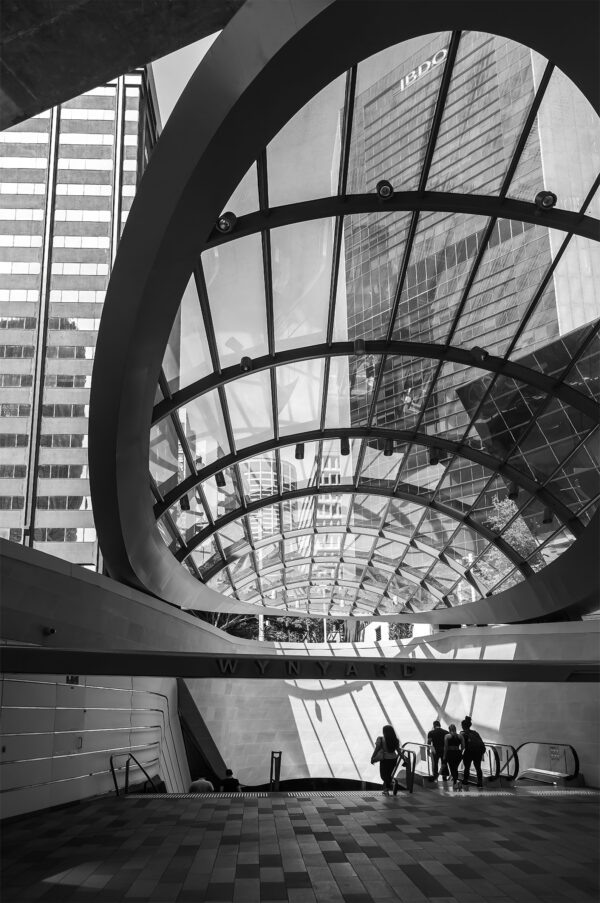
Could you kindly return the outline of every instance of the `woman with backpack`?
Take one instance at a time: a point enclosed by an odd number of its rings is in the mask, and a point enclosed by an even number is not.
[[[392,788],[392,776],[398,757],[401,753],[400,742],[395,732],[394,728],[390,725],[385,725],[382,730],[382,736],[377,737],[374,750],[371,759],[371,764],[379,763],[380,774],[383,784],[383,795],[389,796]]]
[[[471,727],[470,719],[464,719],[461,724],[461,735],[464,741],[464,754],[463,758],[464,770],[462,784],[463,788],[468,789],[469,774],[471,764],[474,765],[477,777],[477,788],[483,788],[483,778],[481,764],[486,748],[484,743],[479,733]]]

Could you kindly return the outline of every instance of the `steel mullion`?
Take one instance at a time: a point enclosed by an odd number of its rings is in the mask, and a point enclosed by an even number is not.
[[[510,459],[518,450],[521,444],[538,423],[539,419],[556,396],[549,395],[539,405],[529,425],[522,434],[513,444],[500,463],[498,475],[502,475],[502,466],[508,463]],[[549,476],[539,483],[538,493],[543,490],[580,446],[585,443],[598,427],[593,425],[583,436],[572,451],[568,454],[564,460],[559,461]],[[565,368],[557,383],[562,382],[583,354],[600,328],[600,321],[591,330],[583,343],[579,347]],[[528,501],[518,509],[513,516],[504,526],[500,535],[520,516],[522,510],[530,505],[532,501]],[[482,490],[473,504],[471,510],[477,505],[489,485],[496,477],[492,477]],[[571,520],[575,522],[579,518],[572,513]],[[567,521],[562,524],[568,528],[571,522]],[[536,499],[536,494],[530,493],[532,499]],[[485,551],[476,557],[478,561]]]
[[[516,143],[499,192],[499,197],[502,201],[506,196],[531,131],[553,70],[553,65],[548,63],[522,129]],[[471,268],[449,330],[445,343],[447,347],[451,344],[452,338],[457,328],[482,261],[488,248],[488,243],[497,220],[497,216],[492,216],[488,221],[481,243]],[[436,367],[435,372],[428,388],[426,397],[415,426],[415,433],[419,429],[444,363],[440,360]],[[467,436],[474,418],[473,417],[463,437]],[[407,461],[411,448],[410,446],[404,460]]]
[[[461,35],[461,31],[453,31],[441,79],[437,98],[419,180],[418,191],[422,194],[425,190],[436,146],[457,54]],[[420,214],[418,210],[412,214],[390,316],[386,337],[387,343],[392,339],[398,310],[404,287],[406,275],[415,239]],[[367,426],[372,424],[378,401],[387,359],[387,355],[383,353],[376,376],[367,418]],[[358,464],[358,472],[362,469],[364,451],[361,447]]]

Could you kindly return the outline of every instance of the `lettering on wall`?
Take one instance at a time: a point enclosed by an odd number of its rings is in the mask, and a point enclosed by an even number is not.
[[[430,59],[426,60],[414,69],[400,79],[399,88],[395,93],[402,93],[412,84],[424,76],[437,66],[444,62],[448,53],[447,48],[443,48],[435,53]]]

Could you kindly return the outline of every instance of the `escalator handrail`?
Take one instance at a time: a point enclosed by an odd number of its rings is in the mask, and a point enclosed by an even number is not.
[[[517,753],[524,747],[529,745],[563,747],[570,750],[573,756],[574,762],[574,774],[567,776],[566,780],[573,780],[579,776],[580,764],[578,755],[574,747],[570,744],[562,742],[536,741],[526,740],[517,747],[516,752]]]
[[[514,762],[513,774],[507,773],[504,777],[508,780],[516,780],[519,772],[519,761],[517,749],[510,744],[500,743],[484,740],[486,748],[494,749],[499,760],[498,750],[505,749],[510,750],[507,760],[502,766],[498,760],[498,768],[497,777],[501,776],[502,771],[509,766],[511,762]]]

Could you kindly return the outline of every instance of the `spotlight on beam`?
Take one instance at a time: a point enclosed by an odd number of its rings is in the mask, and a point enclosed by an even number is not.
[[[540,210],[548,210],[554,207],[557,202],[557,195],[550,191],[541,191],[536,194],[534,200],[535,206]]]
[[[218,488],[225,488],[226,482],[225,477],[222,471],[218,471],[215,476],[215,481]]]
[[[240,368],[241,372],[248,372],[252,370],[253,366],[251,358],[244,356],[246,357],[242,357],[240,364]]]
[[[514,482],[510,482],[508,489],[508,496],[507,494],[508,499],[515,502],[518,498],[519,493],[519,489],[518,485]]]
[[[489,352],[485,349],[479,346],[476,346],[471,349],[472,354],[479,363],[485,362],[489,357]]]
[[[542,522],[544,524],[551,524],[553,520],[553,513],[550,507],[545,507],[543,511],[543,515]]]
[[[180,500],[180,507],[182,511],[190,511],[190,502],[188,497],[187,494],[183,496],[182,496]]]
[[[442,450],[438,447],[432,446],[429,451],[429,463],[434,466],[439,465],[443,454]]]
[[[385,457],[389,457],[393,455],[394,448],[394,444],[392,439],[386,439],[385,441],[383,454]]]
[[[303,460],[304,458],[304,443],[298,443],[295,448],[295,459],[298,460]]]
[[[394,193],[394,189],[391,183],[387,180],[380,180],[376,186],[376,191],[380,200],[386,201],[390,199]]]
[[[230,233],[234,228],[237,221],[236,215],[233,212],[229,211],[220,215],[215,226],[220,233],[225,234]]]
[[[349,439],[346,435],[340,439],[340,452],[342,456],[348,456],[350,452],[350,446]]]

